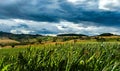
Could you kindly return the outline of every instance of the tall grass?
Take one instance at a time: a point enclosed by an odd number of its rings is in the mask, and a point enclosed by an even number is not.
[[[28,48],[24,51],[22,52],[17,53],[19,54],[12,56],[14,55],[4,56],[4,57],[0,59],[0,71],[120,71],[120,44],[114,43],[83,43],[85,44],[77,43],[65,43],[67,44],[62,44],[48,45],[44,46],[41,48]]]

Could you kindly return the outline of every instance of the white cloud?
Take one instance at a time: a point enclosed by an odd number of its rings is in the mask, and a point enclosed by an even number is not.
[[[0,31],[9,32],[17,34],[36,34],[40,33],[38,34],[52,35],[62,33],[78,33],[90,35],[96,35],[102,33],[115,33],[120,34],[119,29],[120,28],[105,26],[98,26],[100,27],[93,25],[88,25],[84,22],[82,22],[78,24],[72,23],[73,22],[61,21],[60,23],[56,23],[42,22],[38,22],[29,20],[15,19],[9,19],[7,20],[0,20]]]
[[[99,9],[101,9],[111,11],[116,11],[120,9],[120,0],[99,0]]]
[[[14,22],[19,23],[25,23],[25,21],[20,19],[12,19]]]
[[[92,35],[97,35],[103,33],[115,33],[120,34],[120,32],[118,32],[119,30],[119,28],[112,27],[102,26],[97,27],[99,26],[87,25],[86,26],[84,22],[77,24],[70,22],[62,22],[58,24],[57,25],[58,29],[63,31],[61,32],[64,33],[78,33],[79,35],[79,33],[83,34]]]
[[[35,32],[33,31],[22,29],[13,29],[15,30],[10,30],[11,33],[18,34],[29,34]]]
[[[75,3],[82,1],[85,1],[83,0],[68,0],[68,2]]]

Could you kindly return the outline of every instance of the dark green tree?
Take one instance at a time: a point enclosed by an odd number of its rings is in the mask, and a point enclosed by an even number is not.
[[[41,44],[43,40],[41,39],[43,38],[37,38],[37,42]]]

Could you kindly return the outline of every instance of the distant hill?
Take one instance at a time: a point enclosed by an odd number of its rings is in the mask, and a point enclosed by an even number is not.
[[[99,35],[97,36],[117,36],[117,35],[110,33],[103,33]]]
[[[30,39],[35,38],[43,35],[37,35],[25,34],[15,34],[4,32],[0,32],[0,38],[6,38],[18,41],[21,41],[23,39]]]
[[[60,34],[58,35],[56,36],[86,36],[88,35],[80,34]]]

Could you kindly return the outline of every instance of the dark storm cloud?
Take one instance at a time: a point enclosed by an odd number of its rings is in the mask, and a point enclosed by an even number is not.
[[[82,1],[80,4],[75,5],[71,3],[66,0],[6,0],[2,1],[0,0],[0,18],[3,19],[9,19],[13,18],[22,19],[30,20],[42,22],[60,22],[61,20],[65,20],[71,22],[77,23],[84,22],[93,22],[92,24],[90,23],[86,23],[86,25],[94,25],[101,26],[99,25],[106,26],[120,26],[119,24],[120,22],[120,12],[114,11],[107,11],[99,10],[98,7],[98,1],[94,0],[86,1],[88,0],[79,0]],[[91,5],[90,3],[91,1]]]

